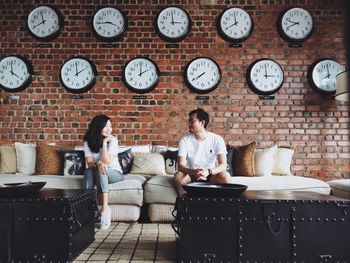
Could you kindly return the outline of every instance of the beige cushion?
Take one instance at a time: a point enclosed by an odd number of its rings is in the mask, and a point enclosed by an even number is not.
[[[16,153],[14,145],[4,145],[0,146],[0,173],[4,174],[5,173],[16,173],[17,171],[17,166]]]
[[[147,174],[151,175],[160,174],[166,174],[165,169],[165,165],[164,158],[161,154],[157,153],[136,153],[133,159],[132,167],[130,173],[135,174]]]
[[[134,222],[136,222],[139,218],[141,213],[141,209],[140,206],[135,205],[121,204],[109,204],[109,206],[111,210],[111,220],[114,221]]]
[[[35,173],[36,159],[36,145],[32,144],[26,144],[15,142],[15,146],[17,159],[17,168],[18,172],[20,172],[24,174],[31,175]]]
[[[62,158],[59,147],[55,146],[46,145],[45,143],[41,142],[40,141],[37,145],[36,150],[36,174],[43,175],[61,175],[63,174],[62,167]]]
[[[277,149],[276,145],[273,146],[265,149],[256,149],[255,152],[255,175],[258,176],[266,176],[271,175],[273,167],[275,157]]]
[[[151,222],[171,222],[175,220],[174,216],[173,215],[174,208],[174,204],[149,204],[148,211],[148,215]]]
[[[151,179],[147,181],[144,187],[144,199],[145,203],[154,203],[171,204],[175,204],[176,199],[178,195],[176,190],[175,187],[173,176],[162,175],[158,175],[151,178]]]
[[[277,150],[274,163],[273,165],[272,174],[275,175],[290,175],[291,173],[290,166],[291,168],[292,159],[294,152],[294,150],[289,148],[278,147]]]
[[[341,179],[337,180],[334,180],[326,182],[331,186],[331,194],[337,197],[341,198],[350,199],[350,179]]]
[[[137,180],[124,180],[116,183],[110,184],[109,185],[109,204],[128,204],[142,206],[143,202],[143,191],[142,184]]]

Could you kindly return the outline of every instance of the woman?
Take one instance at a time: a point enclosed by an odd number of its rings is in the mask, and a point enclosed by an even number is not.
[[[108,205],[108,200],[109,184],[123,180],[123,174],[118,159],[118,139],[112,135],[112,128],[110,118],[105,115],[97,115],[92,120],[84,137],[84,150],[87,166],[84,176],[84,185],[86,189],[93,189],[96,182],[99,195],[99,199],[102,203],[100,229],[108,229],[111,223],[111,211]]]

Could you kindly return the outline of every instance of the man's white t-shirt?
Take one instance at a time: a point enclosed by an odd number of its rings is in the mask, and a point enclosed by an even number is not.
[[[195,135],[191,133],[185,136],[180,140],[179,145],[178,156],[186,157],[186,164],[189,168],[194,169],[201,168],[206,169],[210,169],[215,167],[217,162],[217,154],[227,154],[226,146],[224,139],[220,136],[211,132],[207,132],[206,138],[202,141],[196,140]]]
[[[113,169],[117,170],[122,173],[122,171],[121,167],[119,163],[118,156],[118,142],[117,138],[113,137],[112,137],[111,141],[108,143],[107,147],[107,151],[111,158],[111,162],[109,166],[108,167],[109,169]],[[87,141],[84,141],[84,151],[85,157],[89,156],[93,158],[94,163],[95,163],[101,159],[101,149],[98,153],[92,152],[88,145]]]

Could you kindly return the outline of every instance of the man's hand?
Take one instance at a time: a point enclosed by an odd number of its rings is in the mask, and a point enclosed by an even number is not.
[[[207,169],[199,168],[197,169],[195,169],[195,173],[194,175],[196,176],[197,180],[202,180],[206,181],[209,174],[208,170]]]

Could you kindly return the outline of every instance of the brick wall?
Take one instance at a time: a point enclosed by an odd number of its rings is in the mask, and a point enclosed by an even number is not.
[[[187,112],[199,106],[210,112],[211,120],[209,130],[221,134],[229,144],[242,145],[255,140],[261,148],[275,143],[281,146],[292,146],[295,150],[292,169],[294,174],[319,178],[323,180],[350,176],[349,158],[349,118],[348,103],[323,99],[310,88],[306,76],[309,65],[318,58],[331,57],[345,65],[345,49],[343,45],[343,8],[340,0],[298,0],[297,6],[304,7],[312,14],[315,25],[314,34],[299,48],[292,48],[277,35],[275,23],[280,11],[292,5],[293,1],[283,0],[245,0],[235,1],[191,0],[179,1],[143,0],[106,1],[89,0],[79,1],[43,1],[59,9],[64,17],[64,31],[46,47],[42,47],[28,32],[25,26],[27,14],[42,1],[1,1],[0,20],[0,56],[19,54],[30,60],[33,65],[35,73],[31,86],[24,91],[14,94],[1,91],[0,132],[1,143],[18,141],[33,142],[40,140],[57,143],[64,146],[82,144],[82,137],[91,118],[96,114],[104,113],[112,117],[114,132],[123,144],[138,144],[149,143],[176,146],[178,141],[187,130]],[[268,57],[276,60],[283,68],[286,82],[273,100],[261,100],[247,88],[245,73],[250,63],[262,57]],[[196,100],[197,94],[190,92],[184,83],[183,76],[184,65],[197,56],[209,56],[219,64],[222,72],[222,79],[218,88],[208,95],[210,100]],[[93,89],[83,94],[81,99],[75,99],[59,83],[59,70],[64,61],[75,55],[86,56],[95,62],[98,72],[98,81]],[[134,99],[135,94],[127,90],[121,79],[123,66],[137,55],[148,56],[158,64],[161,74],[159,85],[150,93],[145,94],[146,99]],[[192,30],[189,36],[179,44],[179,48],[168,48],[165,42],[158,37],[154,29],[154,19],[160,9],[168,5],[181,5],[192,17]],[[115,47],[107,47],[94,37],[90,25],[94,12],[100,7],[108,4],[116,6],[128,14],[129,28],[124,38],[116,43]],[[242,48],[232,48],[218,35],[214,21],[225,7],[238,6],[248,11],[254,20],[254,30],[251,37],[243,43]],[[9,100],[8,95],[18,95],[20,100]]]

